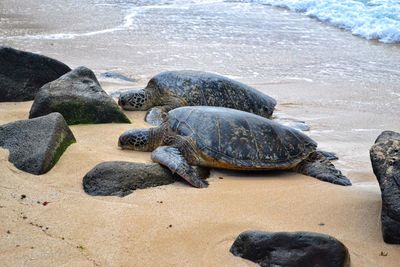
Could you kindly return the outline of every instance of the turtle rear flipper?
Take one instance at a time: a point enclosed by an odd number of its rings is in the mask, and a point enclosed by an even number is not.
[[[204,188],[208,186],[208,183],[200,178],[195,169],[191,166],[188,163],[177,148],[168,146],[161,146],[152,152],[151,157],[153,161],[161,164],[167,167],[174,173],[176,173],[188,182],[193,186],[199,188]]]
[[[313,152],[310,156],[300,163],[294,168],[294,171],[301,173],[308,176],[314,177],[320,180],[340,185],[347,186],[351,185],[351,181],[347,177],[342,174],[340,170],[336,169],[334,165],[326,158],[324,154],[317,151],[318,152]]]
[[[339,159],[337,155],[335,154],[337,153],[327,151],[319,150],[317,151],[323,156],[329,160],[337,160]]]

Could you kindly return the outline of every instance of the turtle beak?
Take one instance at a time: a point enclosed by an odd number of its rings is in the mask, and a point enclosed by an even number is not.
[[[118,147],[122,149],[124,149],[122,147],[121,138],[119,138],[118,141]]]

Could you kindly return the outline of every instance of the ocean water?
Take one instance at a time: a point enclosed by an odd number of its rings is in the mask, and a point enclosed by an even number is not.
[[[277,7],[286,8],[292,11],[304,13],[308,16],[342,29],[350,31],[353,34],[368,39],[375,39],[385,43],[400,43],[400,0],[250,0],[246,2],[264,4]]]
[[[100,9],[106,10],[111,7],[121,8],[125,13],[123,22],[110,28],[78,33],[73,32],[42,35],[31,35],[27,34],[17,37],[21,38],[44,39],[71,39],[82,36],[90,36],[100,34],[106,34],[115,31],[120,31],[129,29],[133,26],[136,15],[140,12],[145,12],[146,10],[159,8],[163,9],[170,8],[179,8],[188,9],[194,6],[205,5],[215,8],[221,7],[220,3],[229,3],[230,7],[236,9],[240,12],[242,8],[246,9],[246,4],[257,5],[269,5],[275,7],[288,9],[290,11],[303,13],[307,16],[328,24],[348,31],[357,36],[371,40],[378,40],[384,43],[400,43],[400,0],[230,0],[190,0],[186,1],[180,0],[145,0],[141,1],[123,0],[91,0],[87,3],[95,6]],[[71,4],[71,9],[75,7]]]

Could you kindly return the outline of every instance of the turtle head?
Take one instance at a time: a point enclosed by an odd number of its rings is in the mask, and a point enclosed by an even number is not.
[[[120,94],[118,101],[118,103],[124,110],[141,111],[145,111],[154,105],[153,104],[151,99],[151,95],[146,90],[142,89],[138,90],[134,90],[126,92]]]
[[[123,149],[126,149],[138,151],[150,152],[157,148],[158,146],[162,145],[163,141],[161,130],[158,126],[155,128],[141,129],[137,129],[129,130],[125,132],[119,137],[118,146]]]

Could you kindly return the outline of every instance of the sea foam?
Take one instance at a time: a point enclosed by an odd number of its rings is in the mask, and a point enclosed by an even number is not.
[[[315,18],[323,22],[352,32],[353,34],[370,40],[375,39],[385,43],[400,43],[400,0],[250,0],[246,1],[240,1],[269,5],[288,9],[294,11],[304,13],[308,16]]]

